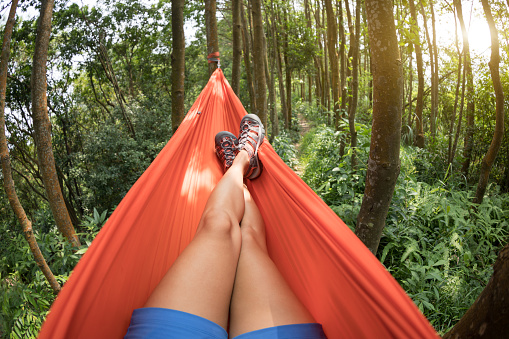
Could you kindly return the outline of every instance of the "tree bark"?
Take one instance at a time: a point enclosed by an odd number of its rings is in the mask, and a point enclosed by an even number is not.
[[[219,53],[219,48],[217,28],[216,7],[216,0],[205,0],[205,23],[206,27],[207,47],[207,54],[210,55],[214,53]],[[208,65],[209,73],[209,77],[217,68],[217,62],[209,62]]]
[[[266,83],[264,61],[265,56],[264,43],[263,17],[261,7],[261,0],[252,0],[252,6],[251,10],[253,21],[253,61],[255,80],[255,109],[253,113],[258,115],[265,127],[267,126],[266,101]]]
[[[356,228],[356,234],[372,253],[376,253],[395,186],[400,169],[399,153],[401,133],[402,90],[403,83],[402,70],[395,25],[392,0],[366,0],[366,10],[372,62],[373,87],[373,116],[372,131],[365,190]]]
[[[340,56],[340,77],[342,98],[341,101],[341,114],[343,117],[346,110],[346,106],[348,99],[348,94],[346,82],[346,76],[347,62],[345,52],[346,47],[346,43],[345,30],[343,22],[343,17],[342,4],[338,5],[339,12],[338,14],[339,18],[339,22],[340,48],[339,52]]]
[[[172,86],[172,130],[175,132],[184,118],[185,112],[184,101],[185,59],[185,47],[184,24],[183,13],[185,2],[184,0],[172,0],[171,17],[172,15],[172,43],[171,64],[172,68],[171,72]]]
[[[415,145],[423,149],[425,145],[425,140],[423,128],[423,105],[424,83],[423,58],[422,55],[421,44],[419,36],[419,31],[417,14],[415,9],[414,0],[409,0],[408,4],[409,4],[411,14],[413,22],[412,25],[412,31],[415,36],[414,44],[415,48],[416,59],[418,78],[418,89],[415,114],[417,118],[416,124],[417,130],[415,142]]]
[[[463,117],[464,104],[465,92],[466,70],[465,67],[463,67],[462,78],[461,90],[462,90],[460,102],[458,121],[456,132],[454,139],[454,140],[451,157],[451,162],[453,161],[456,153],[457,147],[458,142],[461,130],[462,123]]]
[[[232,36],[233,34],[232,69],[232,88],[237,96],[241,95],[240,94],[241,64],[242,48],[241,16],[241,12],[242,0],[232,0],[232,15],[233,29]]]
[[[109,57],[108,52],[102,41],[102,37],[100,35],[99,40],[98,55],[105,74],[112,85],[124,119],[129,132],[132,138],[136,137],[134,128],[125,108],[124,104],[126,101],[122,91],[118,83],[117,78]]]
[[[285,65],[285,69],[286,77],[285,75],[287,101],[286,103],[287,113],[285,121],[285,129],[289,131],[291,127],[292,113],[292,70],[289,64],[288,51],[289,47],[288,42],[288,26],[287,24],[288,20],[286,10],[286,8],[283,8],[283,12],[284,32],[284,41],[283,56]]]
[[[283,119],[286,119],[287,114],[286,99],[285,89],[282,70],[282,62],[280,50],[279,45],[279,37],[276,28],[276,16],[274,12],[274,6],[273,1],[271,1],[272,31],[273,40],[274,44],[274,50],[276,62],[276,66],[278,74],[278,78],[279,90],[280,94],[281,108]]]
[[[408,102],[408,109],[407,124],[410,129],[412,128],[412,107],[413,109],[412,103],[413,83],[413,56],[411,52],[410,54],[409,59],[409,68],[408,66],[409,71]]]
[[[242,31],[242,35],[244,51],[243,56],[244,54],[244,62],[247,81],[250,99],[250,107],[252,113],[255,109],[255,99],[254,88],[251,69],[251,47],[249,33],[245,16],[244,6],[241,2],[241,15]]]
[[[264,40],[264,44],[265,52],[264,58],[265,68],[265,72],[269,94],[270,113],[270,118],[272,129],[269,140],[272,142],[275,136],[279,135],[279,126],[278,115],[276,109],[276,103],[275,80],[275,65],[276,51],[274,47],[274,38],[273,31],[271,28],[271,21],[269,17],[269,11],[265,8],[265,19],[269,30],[270,36],[273,43],[271,49],[269,49],[266,37]],[[271,52],[272,54],[270,60],[270,64],[268,59]]]
[[[343,16],[343,7],[341,1],[338,5],[339,26],[340,49],[339,47],[340,63],[340,71],[341,93],[341,101],[340,112],[341,119],[345,118],[346,110],[348,99],[349,94],[347,88],[347,70],[346,43],[346,39]],[[344,135],[340,135],[340,140],[339,155],[341,159],[344,155],[344,152],[346,144],[346,138]]]
[[[358,100],[359,76],[359,61],[360,29],[360,9],[361,5],[360,0],[356,0],[355,28],[355,36],[351,39],[352,57],[352,97],[348,112],[350,135],[350,145],[352,150],[351,161],[352,170],[356,167],[356,152],[355,152],[357,145],[357,132],[355,128],[355,118]]]
[[[490,172],[501,145],[504,132],[504,95],[499,70],[500,57],[499,52],[499,48],[498,31],[494,22],[489,4],[487,0],[481,0],[487,21],[489,25],[491,38],[491,58],[489,64],[490,71],[496,98],[496,121],[494,135],[487,153],[482,160],[480,176],[476,192],[476,196],[474,202],[478,203],[482,203],[489,177]]]
[[[10,45],[13,27],[15,22],[15,16],[18,0],[13,0],[11,6],[8,18],[6,22],[0,59],[0,154],[2,167],[3,181],[3,185],[11,207],[22,227],[25,238],[28,243],[36,264],[41,270],[54,292],[58,293],[61,288],[50,269],[42,254],[34,236],[31,222],[27,217],[25,212],[18,198],[12,176],[10,157],[5,132],[5,108],[6,90],[8,67],[8,62],[10,54]]]
[[[464,66],[466,77],[466,87],[467,95],[466,93],[467,100],[466,115],[467,119],[466,132],[464,140],[464,150],[463,154],[464,160],[462,167],[462,171],[465,177],[468,177],[468,172],[472,154],[472,148],[473,144],[472,140],[474,129],[474,115],[475,107],[474,96],[473,77],[469,47],[468,33],[466,29],[463,17],[461,1],[459,0],[453,0],[458,13],[458,17],[462,32],[463,44]]]
[[[509,243],[500,252],[494,266],[494,272],[489,282],[476,300],[456,325],[447,333],[442,338],[447,339],[494,338],[506,338],[509,331],[509,300]],[[487,0],[482,0],[483,4]]]
[[[46,69],[48,48],[51,30],[51,24],[52,12],[54,3],[53,0],[42,1],[40,15],[37,25],[37,32],[31,80],[33,121],[35,133],[35,140],[39,162],[39,166],[52,212],[57,226],[60,231],[74,246],[79,246],[80,243],[73,226],[63,198],[62,191],[58,181],[58,177],[56,171],[51,138],[51,127],[48,114],[46,93],[47,89]]]
[[[432,25],[433,40],[432,44],[433,48],[433,59],[434,57],[432,72],[432,81],[431,104],[431,112],[430,123],[431,135],[434,140],[436,133],[436,124],[438,113],[438,92],[439,80],[438,73],[439,75],[438,66],[439,68],[438,59],[438,55],[436,39],[436,26],[434,9],[433,4],[433,0],[429,1],[430,6]]]
[[[454,14],[455,18],[455,45],[458,56],[458,62],[457,79],[455,93],[455,98],[452,117],[451,119],[448,138],[449,139],[448,152],[448,162],[449,168],[452,164],[454,159],[455,153],[455,146],[453,141],[454,137],[454,127],[455,125],[458,106],[459,96],[459,92],[461,84],[462,66],[462,54],[460,51],[458,39],[457,28],[457,22],[456,17],[457,12],[453,9]]]
[[[340,110],[340,95],[341,91],[338,58],[336,47],[337,39],[337,31],[336,19],[331,2],[331,0],[324,0],[326,9],[327,27],[327,44],[332,76],[332,83],[331,85],[333,101],[334,121],[335,129],[339,130]]]

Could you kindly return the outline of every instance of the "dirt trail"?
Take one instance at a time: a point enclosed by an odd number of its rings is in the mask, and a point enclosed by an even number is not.
[[[307,132],[308,133],[311,128],[311,127],[309,123],[302,114],[298,113],[298,118],[300,129],[300,137],[298,142],[294,144],[298,155],[300,152],[301,144],[304,136]],[[304,167],[301,163],[298,158],[294,159],[296,164],[295,168],[295,172],[301,177],[303,175],[304,171]]]

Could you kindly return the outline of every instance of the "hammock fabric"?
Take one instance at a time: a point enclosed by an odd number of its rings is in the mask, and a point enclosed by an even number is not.
[[[237,135],[240,120],[247,113],[226,80],[221,70],[217,69],[170,141],[121,202],[82,258],[55,301],[40,334],[40,338],[121,338],[126,333],[133,310],[142,306],[167,270],[193,238],[205,204],[211,192],[222,176],[221,166],[214,152],[214,137],[217,132],[227,130]],[[282,161],[266,140],[260,150],[260,158],[265,168],[262,176],[248,185],[266,223],[268,248],[271,257],[291,287],[318,322],[322,323],[328,338],[421,338],[436,337],[436,333],[408,296],[380,263],[326,204]]]

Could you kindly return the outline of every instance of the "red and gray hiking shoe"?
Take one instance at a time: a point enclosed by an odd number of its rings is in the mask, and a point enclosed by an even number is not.
[[[264,127],[259,117],[254,114],[249,114],[244,116],[240,123],[239,150],[246,150],[249,156],[250,161],[248,169],[244,176],[249,179],[255,179],[262,173],[262,165],[259,160],[257,152],[264,139],[265,134]]]
[[[232,165],[234,159],[238,152],[238,140],[236,136],[231,133],[227,131],[223,131],[218,133],[215,137],[215,151],[223,166],[223,171],[226,172]]]

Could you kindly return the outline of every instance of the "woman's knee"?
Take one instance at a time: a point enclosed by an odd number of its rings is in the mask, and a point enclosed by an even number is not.
[[[220,210],[211,210],[209,211],[205,211],[200,221],[199,231],[208,232],[217,236],[220,236],[236,238],[240,238],[239,224],[235,217],[226,211]]]
[[[263,250],[266,250],[266,237],[264,231],[253,227],[251,227],[247,224],[243,223],[241,227],[242,241],[243,246],[254,246],[258,247]]]

